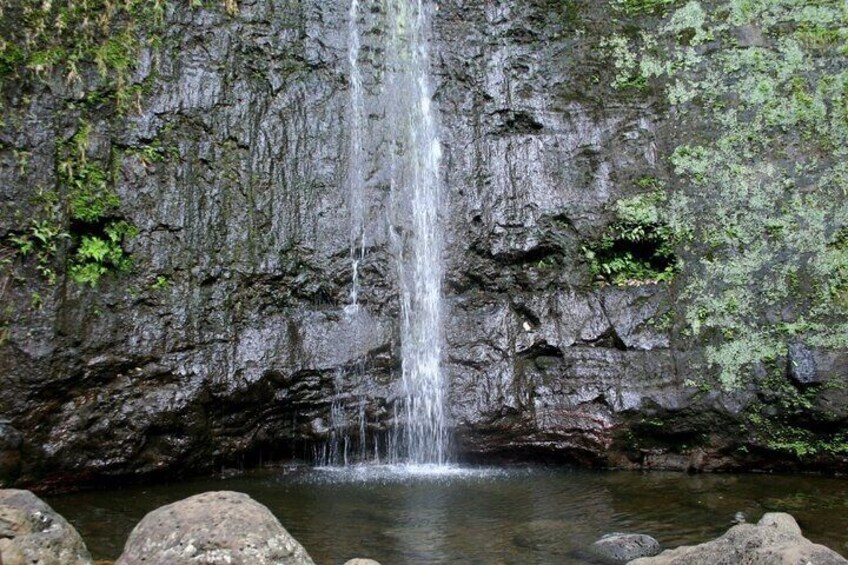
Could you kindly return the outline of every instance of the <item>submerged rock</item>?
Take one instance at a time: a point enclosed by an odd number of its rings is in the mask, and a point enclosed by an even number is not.
[[[514,532],[513,541],[517,547],[551,555],[564,555],[572,552],[572,547],[569,535],[571,531],[567,522],[543,519],[528,522],[517,527]]]
[[[29,491],[10,489],[0,491],[0,565],[92,565],[92,559],[82,539],[73,527],[47,504]]]
[[[205,564],[214,565],[315,565],[306,550],[291,536],[267,508],[245,494],[227,491],[202,493],[162,507],[149,513],[133,530],[116,565],[133,565],[140,563],[155,565]]]
[[[791,515],[784,513],[766,513],[757,524],[741,524],[733,527],[722,536],[712,541],[695,546],[682,546],[672,550],[668,550],[654,557],[648,557],[632,561],[632,565],[681,565],[707,563],[714,565],[735,565],[741,563],[749,565],[775,565],[780,564],[791,565],[811,563],[817,565],[841,565],[848,564],[848,560],[829,548],[812,542],[803,537],[800,527]]]
[[[615,564],[623,564],[642,557],[648,557],[656,555],[661,551],[661,547],[657,540],[650,536],[642,534],[612,533],[604,536],[593,544],[591,548],[592,554],[604,563]]]

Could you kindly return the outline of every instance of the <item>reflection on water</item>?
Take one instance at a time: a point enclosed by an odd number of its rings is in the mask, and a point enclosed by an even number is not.
[[[362,467],[339,469],[273,469],[229,479],[188,481],[176,484],[56,496],[46,500],[77,527],[96,558],[116,559],[130,530],[149,510],[208,489],[243,491],[270,508],[320,565],[341,563],[355,556],[370,557],[389,564],[468,563],[516,565],[586,563],[585,548],[602,535],[616,530],[651,534],[667,547],[703,542],[719,535],[729,527],[738,511],[754,522],[766,511],[788,511],[796,517],[808,538],[848,554],[848,479],[799,476],[746,475],[690,475],[667,473],[596,472],[561,469],[483,469],[388,466]]]

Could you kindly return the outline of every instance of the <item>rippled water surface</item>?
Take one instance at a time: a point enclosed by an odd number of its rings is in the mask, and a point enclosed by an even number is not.
[[[588,562],[584,549],[604,533],[619,531],[648,533],[666,546],[699,543],[724,533],[738,511],[754,522],[766,511],[788,511],[797,518],[808,538],[848,554],[848,479],[801,476],[746,475],[692,475],[665,473],[596,472],[545,468],[526,469],[405,467],[387,466],[343,469],[271,469],[227,479],[194,480],[172,484],[48,497],[48,502],[78,528],[96,559],[116,559],[130,530],[148,512],[164,504],[207,490],[243,491],[267,506],[306,548],[318,564],[340,564],[355,556],[374,558],[386,565],[439,563],[488,564],[560,564]]]

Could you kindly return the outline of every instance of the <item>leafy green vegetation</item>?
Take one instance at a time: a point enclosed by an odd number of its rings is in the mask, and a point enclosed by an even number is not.
[[[172,283],[167,276],[161,275],[157,275],[156,279],[151,285],[151,289],[156,290],[162,290],[168,287]]]
[[[754,366],[784,357],[790,339],[821,347],[848,347],[848,259],[844,231],[848,223],[848,72],[843,61],[848,49],[848,13],[842,0],[762,0],[726,0],[708,3],[693,1],[673,5],[649,31],[632,32],[632,22],[603,42],[617,70],[612,86],[621,89],[642,85],[657,87],[682,123],[691,125],[691,133],[668,158],[674,174],[659,212],[673,234],[692,230],[677,248],[687,267],[681,272],[683,313],[691,334],[706,343],[708,360],[718,369],[724,388],[740,387]],[[632,16],[647,13],[635,7],[622,8],[627,2],[612,0],[612,6]]]
[[[9,241],[17,251],[20,256],[25,257],[32,255],[36,257],[38,273],[50,284],[54,284],[56,279],[56,272],[54,266],[54,259],[57,253],[61,240],[69,237],[67,233],[58,225],[49,220],[32,220],[27,230],[21,234],[9,236]]]
[[[87,284],[93,287],[99,282],[100,278],[108,272],[128,272],[132,265],[131,259],[123,248],[123,242],[128,238],[137,235],[137,230],[125,221],[109,223],[104,230],[106,236],[94,235],[86,235],[82,236],[73,258],[69,271],[71,278],[78,284]]]
[[[613,0],[612,3],[613,8],[627,15],[652,14],[665,9],[674,4],[678,0]]]
[[[71,255],[67,259],[67,273],[75,283],[93,286],[108,272],[127,272],[131,267],[131,260],[123,245],[137,234],[137,230],[120,217],[120,200],[112,188],[113,181],[106,165],[87,156],[92,126],[83,122],[75,135],[57,147],[57,169],[58,191],[39,192],[34,202],[36,216],[30,220],[26,228],[7,237],[5,249],[11,249],[14,256],[24,259],[34,256],[39,276],[50,285],[56,284],[60,264],[59,255],[69,251]],[[5,256],[4,269],[8,270],[14,258]],[[42,301],[40,294],[32,303],[40,305]]]
[[[96,68],[103,82],[113,91],[119,92],[125,87],[138,56],[142,35],[147,34],[151,42],[164,20],[165,0],[125,0],[121,2],[106,0],[68,0],[52,2],[43,2],[39,0],[24,0],[0,9],[0,28],[3,38],[0,42],[0,85],[5,80],[22,80],[29,72],[38,77],[45,77],[54,72],[59,72],[68,83],[82,83],[82,76],[88,66]]]
[[[813,409],[816,397],[820,391],[815,388],[799,390],[785,377],[781,365],[773,366],[763,384],[769,395],[769,404],[777,409],[770,410],[760,401],[756,401],[749,406],[746,413],[748,426],[744,432],[751,434],[753,440],[771,450],[793,454],[798,460],[821,455],[836,455],[848,453],[848,434],[844,431],[821,432],[809,429],[803,425],[803,415]],[[824,387],[840,385],[825,384]]]
[[[68,143],[60,144],[57,171],[60,184],[68,198],[71,220],[94,224],[117,210],[121,201],[110,188],[108,174],[102,164],[88,159],[87,154],[91,125],[84,122]]]
[[[56,192],[40,190],[35,196],[32,203],[36,210],[36,215],[26,221],[23,228],[8,235],[0,246],[0,271],[4,274],[3,283],[0,287],[0,297],[6,288],[11,272],[11,268],[16,258],[34,258],[37,273],[50,284],[54,284],[57,278],[56,257],[70,236],[59,219],[60,202]]]
[[[677,261],[674,255],[674,250],[678,237],[660,216],[659,205],[665,196],[659,190],[616,202],[616,220],[606,231],[599,241],[593,245],[583,247],[583,251],[593,275],[619,285],[666,281],[672,278],[677,269]],[[643,180],[640,185],[645,187],[654,186]]]
[[[0,5],[0,91],[10,84],[25,85],[41,81],[62,80],[79,92],[56,115],[60,124],[69,114],[80,120],[80,126],[71,139],[58,143],[56,155],[56,189],[49,192],[54,199],[43,206],[35,206],[36,216],[0,243],[3,259],[4,281],[8,281],[10,269],[18,258],[34,258],[41,278],[54,285],[62,263],[73,281],[94,286],[107,272],[124,272],[130,268],[130,259],[123,246],[135,235],[135,229],[122,218],[120,199],[114,190],[114,168],[119,166],[121,155],[113,146],[111,156],[90,156],[92,124],[110,120],[122,120],[122,115],[133,111],[142,112],[142,97],[151,90],[155,79],[155,68],[143,77],[133,76],[143,48],[157,49],[162,43],[169,0],[24,0]],[[151,145],[130,150],[146,167],[174,152],[155,141]],[[237,0],[218,0],[203,2],[192,0],[191,6],[222,10],[231,16],[239,12]],[[24,177],[29,155],[28,151],[15,149]]]
[[[88,157],[88,151],[92,126],[84,122],[73,137],[66,143],[60,144],[57,171],[60,184],[67,199],[69,209],[74,250],[69,263],[68,274],[77,284],[95,286],[103,275],[109,272],[127,272],[131,267],[131,261],[123,246],[126,240],[137,235],[137,230],[117,215],[121,201],[111,187],[112,181],[105,165]]]
[[[145,84],[132,84],[130,80],[143,46],[154,47],[161,42],[169,0],[20,0],[0,7],[0,89],[5,81],[18,81],[30,78],[45,78],[57,72],[68,83],[89,87],[89,81],[83,80],[89,68],[96,69],[101,81],[96,87],[105,98],[114,101],[119,112],[125,112],[137,107],[138,99],[145,88]],[[239,12],[237,0],[219,0],[206,7],[220,7],[231,16]],[[204,6],[203,2],[192,0],[191,6]]]

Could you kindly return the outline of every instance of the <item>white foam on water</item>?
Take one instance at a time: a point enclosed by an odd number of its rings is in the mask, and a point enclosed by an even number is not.
[[[489,479],[502,478],[516,472],[505,468],[485,467],[475,467],[447,464],[360,464],[343,467],[334,466],[318,467],[313,468],[314,472],[303,477],[307,480],[311,481],[342,484],[347,483],[381,483],[443,481]]]

